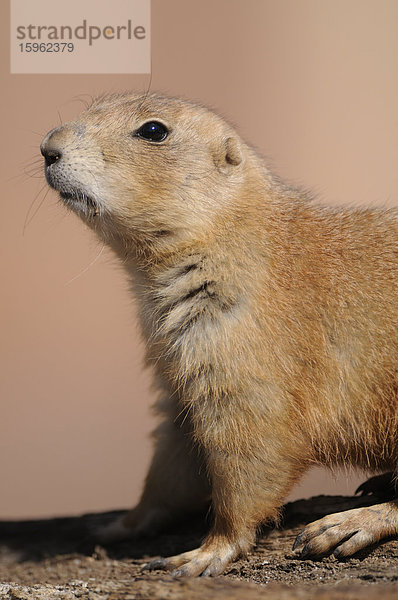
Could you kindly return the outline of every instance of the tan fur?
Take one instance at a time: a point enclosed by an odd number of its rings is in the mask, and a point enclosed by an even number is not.
[[[374,471],[396,470],[398,457],[398,342],[397,319],[398,279],[398,210],[329,208],[317,205],[305,194],[286,187],[269,172],[261,160],[221,118],[206,109],[186,101],[155,95],[120,94],[100,98],[74,121],[51,131],[43,142],[41,151],[60,155],[46,170],[49,183],[60,192],[79,192],[83,200],[64,200],[120,257],[128,273],[139,304],[142,329],[147,345],[147,363],[153,370],[162,398],[157,405],[165,420],[157,434],[157,447],[140,504],[122,521],[134,533],[150,532],[183,511],[200,509],[210,498],[215,522],[201,549],[154,564],[167,568],[177,568],[176,575],[217,574],[236,556],[247,551],[253,541],[258,524],[276,517],[286,495],[309,466],[344,464]],[[165,123],[171,132],[164,142],[154,143],[134,137],[131,132],[150,119]]]

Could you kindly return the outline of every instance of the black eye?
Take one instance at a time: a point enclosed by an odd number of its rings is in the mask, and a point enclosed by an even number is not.
[[[145,123],[137,130],[133,133],[136,136],[152,142],[160,142],[164,140],[167,136],[169,132],[165,125],[159,122],[155,121],[150,121]]]

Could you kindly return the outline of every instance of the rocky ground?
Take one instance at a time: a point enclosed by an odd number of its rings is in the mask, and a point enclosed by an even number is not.
[[[176,529],[151,540],[123,542],[105,548],[92,541],[91,533],[95,526],[106,523],[120,513],[109,513],[67,518],[33,521],[0,523],[0,598],[10,600],[40,599],[73,600],[78,598],[84,600],[164,600],[243,599],[282,600],[315,598],[321,600],[353,599],[390,600],[398,598],[398,540],[391,540],[354,558],[341,562],[329,556],[318,561],[296,559],[291,553],[292,544],[296,535],[305,524],[326,514],[351,508],[370,502],[369,498],[352,498],[321,496],[306,500],[301,500],[286,505],[282,524],[278,530],[264,530],[256,546],[248,557],[233,564],[223,576],[213,579],[173,580],[167,573],[142,571],[141,567],[150,557],[175,554],[196,547],[208,526],[203,520],[182,524]]]

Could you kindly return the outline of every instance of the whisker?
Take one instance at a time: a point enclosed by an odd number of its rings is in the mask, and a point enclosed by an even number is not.
[[[93,103],[94,99],[92,95],[87,93],[88,94],[81,94],[77,95],[72,98],[73,101],[81,101],[87,110],[92,103]],[[88,100],[84,98],[85,96],[89,98],[89,100]]]
[[[25,181],[31,178],[33,178],[38,179],[42,177],[41,172],[40,174],[41,169],[36,172],[30,173],[23,169],[22,172],[16,174],[11,176],[4,181],[10,182],[15,181]]]
[[[103,252],[105,247],[105,243],[104,243],[95,258],[89,263],[87,267],[86,267],[74,277],[64,284],[66,286],[70,284],[74,281],[79,278],[89,270],[99,259]]]
[[[27,172],[29,171],[23,171],[25,172],[21,175],[26,175],[27,178],[41,179],[43,178],[42,169],[40,168],[35,171]]]
[[[43,170],[43,161],[39,160],[41,161],[37,161],[29,163],[28,163],[21,168],[24,170],[31,170],[36,169],[36,170],[40,169]]]
[[[148,86],[136,110],[138,112],[141,108],[143,104],[147,98],[149,94],[152,83],[152,57],[151,59],[151,69],[149,81]]]
[[[32,214],[32,211],[38,197],[43,191],[47,184],[45,182],[33,200],[27,212],[24,223],[22,235],[26,235],[25,234],[26,229],[36,215],[43,204],[49,192],[50,188],[47,189],[42,199]]]
[[[25,179],[30,178],[30,175],[29,175],[24,171],[21,172],[16,174],[6,179],[6,182],[16,181]]]
[[[25,177],[25,180],[30,179],[40,179],[42,180],[43,178],[41,168],[40,170],[32,171],[25,171],[22,173],[20,175],[21,178]]]
[[[41,160],[36,160],[30,163],[29,163],[23,167],[22,168],[22,174],[24,174],[30,177],[35,177],[40,174],[41,177],[43,177],[43,161]]]
[[[27,129],[26,131],[34,134],[35,135],[40,136],[38,137],[44,138],[45,134],[37,132],[33,130]]]
[[[43,162],[43,156],[38,154],[36,155],[35,153],[35,156],[32,156],[28,164],[31,164],[39,162]]]
[[[13,175],[6,179],[7,182],[18,180],[23,180],[23,178],[38,178],[38,175],[42,173],[42,157],[36,157],[27,163],[19,165],[19,172]]]
[[[23,132],[26,133],[31,133],[40,137],[43,138],[47,132],[43,133],[38,132],[34,130],[23,127],[17,127],[17,131]]]

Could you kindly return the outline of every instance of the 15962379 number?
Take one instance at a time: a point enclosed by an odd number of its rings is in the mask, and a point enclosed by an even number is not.
[[[34,42],[19,43],[20,51],[23,52],[50,52],[54,53],[73,52],[74,50],[74,44],[71,42],[40,42],[42,43]]]

